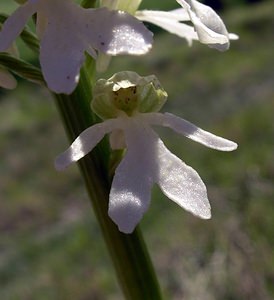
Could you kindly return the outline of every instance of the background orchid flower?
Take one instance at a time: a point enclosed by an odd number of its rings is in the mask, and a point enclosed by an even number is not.
[[[188,211],[201,218],[206,219],[211,218],[210,206],[207,196],[206,188],[198,173],[169,151],[151,126],[156,125],[168,127],[183,135],[208,147],[223,151],[231,151],[236,149],[238,145],[233,142],[214,135],[199,128],[185,120],[168,113],[157,113],[165,102],[167,95],[155,76],[141,77],[133,72],[122,72],[116,74],[108,80],[99,80],[95,88],[92,109],[106,121],[94,125],[83,131],[67,150],[56,159],[55,165],[58,170],[62,170],[72,163],[79,160],[92,150],[101,139],[108,133],[114,134],[116,139],[112,138],[110,143],[113,149],[126,147],[126,153],[115,172],[109,197],[109,216],[118,225],[120,232],[131,233],[139,222],[149,206],[152,186],[157,183],[164,194],[169,198]]]
[[[178,9],[167,12],[147,10],[138,11],[134,14],[138,19],[152,23],[170,32],[186,39],[190,46],[192,44],[192,40],[199,40],[201,43],[206,44],[210,47],[215,48],[221,51],[227,50],[229,47],[229,40],[238,39],[238,36],[234,34],[229,34],[222,20],[212,8],[195,0],[176,0],[182,7],[182,9]],[[180,22],[185,22],[190,20],[194,24],[191,26]]]
[[[37,22],[36,27],[37,33],[41,40],[40,49],[40,61],[44,77],[50,89],[57,93],[71,93],[76,86],[78,80],[80,68],[85,58],[85,51],[96,59],[98,50],[109,55],[127,54],[140,55],[145,53],[151,48],[152,40],[152,35],[141,22],[125,12],[111,11],[106,8],[90,9],[85,9],[79,6],[70,0],[29,0],[15,11],[7,20],[3,25],[0,35],[0,51],[5,51],[22,31],[27,21],[33,14],[37,13]]]

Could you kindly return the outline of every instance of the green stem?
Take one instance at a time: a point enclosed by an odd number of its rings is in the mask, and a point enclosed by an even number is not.
[[[130,235],[124,234],[118,231],[117,227],[111,220],[108,215],[108,200],[111,182],[108,175],[108,162],[110,153],[107,142],[103,141],[88,155],[79,161],[79,165],[89,196],[102,231],[118,276],[119,281],[124,293],[126,299],[135,300],[155,300],[162,299],[153,267],[140,231],[138,228]],[[56,103],[62,118],[69,137],[70,141],[74,140],[82,131],[96,122],[96,120],[90,109],[91,91],[91,87],[86,73],[82,70],[81,75],[80,82],[76,90],[71,95],[55,94]]]

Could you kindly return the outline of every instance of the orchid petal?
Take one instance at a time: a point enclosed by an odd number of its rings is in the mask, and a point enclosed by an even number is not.
[[[70,94],[75,88],[78,82],[80,68],[85,58],[83,48],[83,44],[76,37],[71,35],[69,31],[64,28],[59,28],[58,33],[56,31],[56,23],[52,22],[47,28],[41,41],[40,48],[40,62],[45,80],[47,83],[50,89],[56,93],[63,93]],[[66,33],[66,39],[61,38]]]
[[[170,10],[169,13],[172,13],[176,19],[176,20],[181,21],[189,21],[191,20],[187,11],[183,8],[175,8],[177,9]]]
[[[206,187],[198,174],[195,170],[188,166],[176,156],[171,153],[159,138],[157,145],[158,154],[157,155],[159,170],[157,182],[164,194],[186,210],[199,217],[204,219],[208,219],[211,217],[210,206],[207,196]]]
[[[229,33],[228,35],[230,40],[238,40],[239,39],[239,35],[233,33]]]
[[[114,129],[118,126],[119,128],[119,121],[111,119],[101,123],[99,123],[92,126],[83,131],[75,140],[68,149],[57,157],[55,161],[55,168],[58,170],[62,170],[69,166],[72,163],[77,161],[82,158],[92,150],[99,142],[104,136],[104,135],[108,133]]]
[[[135,16],[136,17],[141,20],[144,21],[153,22],[149,20],[158,19],[167,19],[175,21],[189,21],[190,19],[188,14],[185,9],[181,8],[173,10],[166,12],[167,11],[150,10],[146,10],[136,11]]]
[[[237,148],[237,144],[232,141],[223,138],[208,132],[185,120],[170,113],[163,113],[165,114],[157,113],[151,113],[144,117],[150,122],[150,124],[163,126],[168,127],[172,129],[176,132],[189,138],[210,148],[222,151],[232,151]]]
[[[154,148],[151,142],[151,134],[152,130],[141,125],[133,126],[130,124],[125,128],[125,132],[127,147],[127,151],[125,156],[122,161],[116,169],[110,194],[109,209],[109,215],[114,222],[118,225],[120,231],[127,233],[131,233],[139,222],[149,205],[151,196],[152,180],[152,170],[154,169],[152,165],[154,154]]]
[[[62,41],[60,38],[62,35],[62,30],[58,31],[58,35],[57,36],[56,31],[54,28],[54,23],[53,26],[49,25],[45,33],[41,42],[40,61],[43,72],[44,77],[50,89],[56,93],[61,93],[70,94],[75,88],[78,82],[79,78],[79,74],[80,68],[84,60],[85,56],[80,43],[75,38],[74,41],[67,39]],[[55,31],[53,36],[52,31]]]
[[[28,19],[35,13],[36,9],[36,5],[31,3],[27,3],[17,8],[17,9],[4,23],[0,32],[0,52],[7,50],[11,45],[12,43],[16,38],[22,31],[27,22]]]
[[[41,12],[38,13],[38,18],[47,18],[48,20],[47,24],[41,37],[40,54],[40,61],[44,77],[50,89],[57,93],[63,93],[70,94],[75,88],[78,82],[80,68],[85,59],[84,51],[88,50],[90,54],[92,51],[90,48],[89,41],[84,32],[86,26],[88,26],[85,21],[85,10],[75,4],[71,1],[61,0],[57,3],[53,2],[49,4],[44,3],[40,8]],[[92,9],[90,19],[93,20],[94,15]],[[89,30],[93,30],[91,26]]]
[[[229,47],[229,38],[227,30],[222,20],[213,9],[206,5],[202,4],[195,0],[187,0],[189,1],[181,0],[176,0],[182,7],[186,9],[192,22],[193,23],[199,37],[200,42],[209,45],[209,47],[215,48],[221,51],[227,50]]]
[[[143,11],[137,11],[135,15],[140,20],[149,22],[158,26],[169,32],[183,38],[185,38],[188,42],[190,46],[192,42],[192,40],[198,40],[198,36],[193,27],[189,25],[178,22],[185,18],[180,18],[180,15],[172,12],[150,11],[145,10]]]
[[[94,57],[96,57],[95,49],[111,55],[126,54],[142,54],[146,52],[150,49],[152,41],[152,35],[141,22],[126,13],[110,11],[106,8],[96,9],[88,9],[84,10],[74,4],[69,13],[74,15],[67,19],[68,12],[66,15],[57,9],[64,9],[63,6],[57,6],[53,14],[49,16],[49,21],[41,41],[41,47],[40,60],[44,76],[47,83],[50,88],[57,93],[65,93],[70,94],[74,89],[78,82],[80,68],[85,58],[84,54],[85,50]]]
[[[217,150],[226,151],[232,151],[237,148],[237,144],[234,142],[215,135],[206,131],[187,121],[181,118],[169,113],[165,113],[165,122],[163,125],[171,128],[177,132],[184,135],[189,138],[206,146]]]
[[[112,55],[124,54],[139,55],[147,53],[150,49],[152,45],[152,34],[144,25],[144,24],[132,16],[122,11],[110,11],[106,8],[96,9],[94,19],[95,21],[90,28],[90,34],[92,34],[92,41],[95,48],[107,54]]]

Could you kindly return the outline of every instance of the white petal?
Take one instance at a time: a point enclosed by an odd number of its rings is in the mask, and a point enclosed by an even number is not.
[[[173,14],[178,21],[190,21],[190,18],[188,12],[183,8],[178,8],[170,11],[169,12]]]
[[[157,152],[159,171],[157,182],[165,195],[186,210],[199,217],[205,219],[209,219],[211,216],[210,205],[207,196],[206,187],[196,171],[188,166],[168,150],[159,138],[157,146],[158,154]]]
[[[52,21],[48,26],[43,36],[40,46],[40,63],[42,68],[43,74],[49,88],[56,93],[61,93],[70,94],[75,88],[78,82],[80,68],[85,58],[83,46],[82,42],[76,37],[70,33],[70,30],[63,27],[56,31],[56,22]],[[64,39],[64,35],[67,37]]]
[[[193,40],[198,40],[198,36],[193,27],[179,22],[180,18],[176,18],[177,14],[175,14],[172,12],[167,12],[147,11],[140,11],[136,13],[136,17],[141,20],[149,22],[154,24],[158,26],[171,33],[183,38],[187,39],[187,40],[190,46],[192,41]]]
[[[8,71],[4,69],[0,68],[0,87],[2,87],[8,89],[13,89],[17,86],[17,82],[11,73]]]
[[[229,40],[228,33],[224,24],[222,20],[216,13],[213,9],[209,7],[194,0],[187,0],[189,1],[181,0],[176,0],[182,7],[186,9],[189,14],[190,18],[193,23],[199,37],[200,42],[206,44],[213,48],[223,51],[229,49]]]
[[[146,21],[150,22],[150,20],[157,19],[167,19],[175,21],[189,21],[190,19],[188,14],[185,9],[181,8],[169,11],[166,11],[149,10],[145,10],[137,11],[135,14],[135,18],[136,16],[139,20]]]
[[[81,29],[84,25],[83,14],[83,9],[71,1],[60,0],[57,4],[53,0],[43,3],[40,8],[41,11],[38,12],[38,17],[46,18],[48,20],[47,25],[43,32],[40,47],[40,61],[44,77],[50,89],[57,93],[64,93],[69,94],[73,91],[77,84],[79,79],[79,74],[80,68],[85,58],[84,53],[87,43],[83,37]]]
[[[126,147],[124,132],[124,131],[120,129],[121,130],[116,130],[112,131],[110,135],[109,136],[109,143],[112,150],[114,150],[125,149]]]
[[[232,40],[238,40],[239,38],[239,36],[238,35],[233,33],[229,33],[228,36],[229,34],[229,39]]]
[[[110,11],[106,8],[94,9],[83,9],[72,2],[66,2],[62,0],[65,4],[52,7],[52,11],[47,15],[48,19],[48,24],[42,37],[41,44],[40,61],[45,79],[50,89],[58,93],[63,93],[70,94],[77,85],[79,77],[79,71],[85,58],[84,52],[86,51],[91,55],[96,58],[96,54],[95,49],[111,55],[124,54],[142,54],[146,52],[150,49],[152,40],[152,35],[140,21],[125,13],[114,11]]]
[[[237,144],[231,141],[215,135],[210,133],[183,119],[172,114],[168,113],[163,114],[159,113],[153,113],[147,114],[147,118],[151,124],[164,126],[168,127],[172,129],[178,133],[183,135],[210,148],[222,151],[231,151],[237,149]]]
[[[116,170],[110,194],[109,211],[109,215],[114,222],[118,225],[120,231],[127,233],[131,233],[139,222],[145,212],[148,208],[150,202],[152,182],[152,173],[154,169],[152,164],[154,160],[154,148],[151,142],[150,129],[136,125],[128,127],[126,129],[125,136],[126,134],[127,151],[125,156]]]
[[[92,39],[95,48],[107,54],[112,55],[124,54],[139,55],[147,53],[150,49],[152,45],[153,34],[145,27],[143,23],[138,20],[134,17],[122,11],[110,11],[104,7],[95,11],[96,18],[91,28],[93,36]]]
[[[111,119],[101,123],[96,124],[88,128],[80,134],[67,150],[58,156],[55,161],[55,168],[58,170],[62,170],[69,166],[72,163],[77,161],[83,157],[91,151],[104,136],[104,135],[108,133],[114,129],[120,124],[115,120]]]
[[[18,8],[5,22],[3,25],[2,29],[0,32],[0,50],[1,52],[6,50],[10,47],[12,43],[16,38],[22,31],[29,18],[35,13],[36,9],[36,5],[30,3],[26,3]]]
[[[43,14],[40,9],[39,12],[39,13],[37,17],[36,24],[36,33],[39,39],[42,39],[42,37],[46,29],[48,24],[48,20],[47,15]]]

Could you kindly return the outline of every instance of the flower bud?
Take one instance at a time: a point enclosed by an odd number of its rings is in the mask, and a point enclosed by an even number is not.
[[[93,99],[91,106],[94,112],[103,119],[115,118],[125,112],[129,117],[139,112],[140,113],[156,112],[159,111],[164,104],[167,98],[167,94],[161,86],[157,78],[153,75],[142,77],[137,74],[138,73],[127,71],[117,73],[107,80],[103,79],[98,80],[94,88]]]

